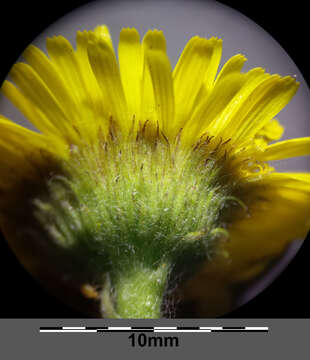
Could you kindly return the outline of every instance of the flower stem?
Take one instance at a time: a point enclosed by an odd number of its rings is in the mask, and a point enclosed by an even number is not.
[[[127,271],[123,271],[115,277],[113,286],[115,293],[115,307],[116,317],[121,318],[161,318],[161,308],[164,292],[166,288],[169,266],[166,264],[162,264],[157,268],[149,268],[141,265],[135,266]]]

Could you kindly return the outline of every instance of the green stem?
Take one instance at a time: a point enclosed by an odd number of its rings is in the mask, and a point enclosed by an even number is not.
[[[115,315],[119,318],[161,318],[161,308],[164,292],[166,288],[169,267],[167,264],[163,264],[155,269],[142,266],[134,266],[127,271],[123,271],[115,277],[113,284],[115,295]]]

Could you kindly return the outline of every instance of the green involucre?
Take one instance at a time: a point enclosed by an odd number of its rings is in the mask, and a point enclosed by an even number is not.
[[[118,284],[124,284],[123,278],[139,269],[146,274],[166,266],[165,275],[172,281],[181,274],[191,273],[203,261],[211,257],[216,250],[217,241],[225,236],[225,220],[228,203],[232,201],[230,188],[219,183],[221,167],[215,160],[205,158],[204,153],[190,151],[186,152],[162,143],[150,145],[145,141],[133,141],[125,144],[114,141],[103,146],[83,152],[73,149],[72,162],[64,167],[66,175],[52,178],[48,184],[49,196],[35,200],[37,217],[56,243],[83,265],[83,269],[94,274],[95,282],[105,274],[109,274],[111,281],[111,295],[122,302],[125,297],[115,293]],[[166,282],[161,280],[160,293],[165,288]],[[129,277],[136,280],[140,277],[134,274]],[[124,288],[133,289],[129,283]],[[150,285],[149,290],[155,287]]]

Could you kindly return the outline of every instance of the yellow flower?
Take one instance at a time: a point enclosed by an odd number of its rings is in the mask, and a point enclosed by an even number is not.
[[[47,55],[31,44],[23,54],[27,63],[16,63],[9,74],[15,85],[8,81],[3,82],[2,91],[41,133],[34,133],[0,116],[0,186],[1,196],[0,211],[2,227],[8,238],[13,238],[12,221],[17,221],[23,228],[25,212],[29,210],[55,241],[66,249],[76,243],[77,231],[95,239],[93,245],[80,241],[81,248],[99,256],[98,238],[103,224],[122,236],[139,225],[143,251],[157,253],[172,239],[182,244],[182,251],[186,243],[197,243],[196,251],[203,248],[210,260],[189,287],[187,296],[205,301],[209,316],[225,313],[233,307],[233,287],[255,277],[295,239],[305,237],[309,228],[310,192],[310,173],[277,173],[267,161],[310,155],[310,138],[301,138],[268,144],[281,138],[283,128],[274,117],[287,105],[298,89],[298,83],[289,76],[270,75],[259,67],[246,72],[241,71],[246,58],[239,54],[231,58],[218,73],[223,41],[217,38],[205,39],[195,36],[186,45],[173,72],[167,55],[164,34],[159,30],[148,31],[141,44],[138,32],[134,29],[122,29],[118,49],[118,65],[107,26],[99,26],[93,31],[77,32],[77,50],[62,36],[47,39]],[[78,198],[79,214],[75,213],[65,192],[58,193],[59,187],[48,187],[57,174],[69,179],[71,192]],[[139,252],[138,241],[116,251]],[[154,249],[146,239],[153,235],[162,247]],[[104,247],[113,261],[118,258],[106,242]],[[124,286],[129,291],[143,279],[139,277],[129,286]],[[170,257],[166,256],[163,261],[153,260],[163,268]],[[173,252],[176,246],[174,242],[167,250]],[[114,212],[122,215],[114,222]],[[122,219],[126,212],[132,221]],[[160,225],[165,236],[159,237]],[[61,216],[67,223],[61,223]],[[71,230],[67,224],[72,221]],[[117,299],[122,303],[125,297]]]

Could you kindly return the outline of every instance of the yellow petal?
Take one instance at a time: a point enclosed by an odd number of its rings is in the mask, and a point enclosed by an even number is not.
[[[221,49],[220,42],[213,38],[209,40],[195,36],[187,44],[181,55],[179,60],[173,72],[174,92],[175,96],[176,118],[176,132],[180,128],[184,126],[185,122],[188,121],[193,110],[193,106],[200,91],[203,84],[204,89],[204,95],[199,94],[201,97],[205,97],[213,83],[221,53],[218,49]]]
[[[286,199],[289,199],[297,202],[302,199],[304,200],[309,198],[310,190],[310,173],[280,173],[274,172],[264,176],[258,183],[257,186],[258,187],[251,190],[253,202],[256,198],[256,194],[263,190],[266,194],[270,194],[271,197],[273,192]]]
[[[222,114],[229,116],[230,110],[236,104],[238,96],[242,99],[242,92],[243,94],[247,83],[255,79],[259,82],[264,75],[262,69],[256,69],[246,74],[240,73],[240,68],[235,67],[231,67],[232,72],[228,72],[228,68],[226,74],[221,76],[221,81],[217,81],[210,95],[205,100],[201,102],[193,112],[190,120],[184,128],[184,138],[187,137],[189,141],[196,142],[199,137],[207,131],[213,136],[213,127],[216,126],[217,119],[221,118]],[[219,125],[224,124],[219,121]]]
[[[240,122],[240,112],[249,112],[249,107],[248,102],[253,91],[255,89],[261,84],[262,84],[268,75],[264,73],[263,69],[257,68],[253,69],[247,73],[247,80],[242,87],[232,99],[225,109],[223,111],[217,118],[213,120],[208,129],[215,136],[221,136],[224,138],[229,135],[230,138],[233,133],[232,128],[236,126],[236,122]]]
[[[1,91],[23,114],[35,127],[43,133],[56,136],[62,136],[57,129],[49,120],[43,112],[34,104],[19,90],[11,83],[9,81],[5,80],[2,86]]]
[[[273,119],[267,123],[255,136],[255,142],[259,144],[262,144],[264,148],[268,143],[272,141],[279,140],[282,136],[284,131],[284,127],[275,119]]]
[[[57,140],[29,130],[22,127],[12,122],[0,115],[0,133],[5,136],[0,137],[0,188],[14,187],[15,183],[27,178],[31,178],[40,175],[40,169],[46,168],[49,164],[50,159],[46,157],[47,153],[62,159],[67,159],[68,154],[68,150],[65,144]]]
[[[221,58],[222,52],[222,39],[215,38],[211,38],[210,41],[213,49],[211,58],[210,63],[207,70],[205,74],[204,83],[204,87],[207,95],[214,85],[214,81],[216,76]]]
[[[230,75],[233,73],[240,73],[243,67],[245,61],[247,61],[247,60],[244,55],[240,54],[237,54],[229,59],[224,65],[217,77],[216,79],[216,83],[223,80],[226,76]]]
[[[139,34],[136,29],[121,29],[118,51],[118,55],[120,67],[121,78],[127,102],[129,114],[129,117],[135,121],[136,125],[140,119],[140,110],[142,71],[142,52]]]
[[[0,122],[1,134],[7,135],[0,137],[1,144],[7,144],[7,146],[12,146],[12,140],[14,140],[14,145],[20,143],[20,147],[24,145],[23,143],[28,144],[29,142],[39,147],[47,145],[43,139],[46,137],[38,133],[25,128],[13,122],[6,118],[2,115],[0,115]]]
[[[249,216],[240,218],[242,220],[235,221],[229,229],[230,239],[224,246],[229,255],[229,262],[223,259],[210,264],[209,271],[211,270],[224,278],[226,283],[232,284],[248,280],[259,274],[268,264],[285,250],[288,244],[297,239],[303,239],[309,230],[310,226],[310,178],[308,173],[307,176],[309,183],[303,182],[304,174],[295,174],[296,180],[289,176],[275,175],[273,179],[269,178],[269,185],[256,188],[255,198],[249,206]]]
[[[108,44],[101,38],[95,37],[88,43],[88,51],[89,61],[102,93],[103,107],[107,109],[112,119],[112,121],[119,125],[120,128],[123,133],[128,134],[131,125],[128,118],[128,112],[123,89],[121,81],[119,68],[116,59],[114,52]]]
[[[65,110],[67,114],[73,117],[76,117],[76,108],[79,104],[75,102],[71,95],[71,89],[65,79],[61,78],[60,74],[57,68],[47,57],[41,50],[34,46],[30,44],[24,52],[23,56],[28,63],[32,68],[40,77],[44,83],[48,86],[49,89],[61,104]]]
[[[54,137],[46,136],[25,128],[13,122],[1,115],[0,116],[0,133],[5,135],[4,137],[0,137],[0,144],[10,150],[14,153],[20,152],[23,156],[27,153],[30,154],[35,149],[47,151],[51,153],[57,154],[64,159],[67,155],[67,147],[65,143]]]
[[[103,25],[104,26],[98,26],[92,31],[88,31],[84,30],[83,32],[78,31],[76,39],[77,44],[76,57],[79,65],[81,76],[83,80],[87,95],[84,104],[88,106],[92,113],[94,123],[106,133],[108,132],[108,117],[110,116],[103,105],[103,101],[102,94],[88,58],[88,45],[90,41],[96,41],[97,38],[104,42],[114,51],[111,37],[107,26]]]
[[[294,157],[301,156],[310,155],[310,137],[305,138],[299,138],[282,141],[275,144],[270,145],[266,147],[265,151],[261,155],[261,160],[277,160]]]
[[[113,50],[113,45],[110,33],[108,27],[105,25],[98,25],[94,30],[95,35],[109,45],[112,50]]]
[[[198,96],[199,100],[195,104],[195,108],[189,122],[187,122],[183,132],[183,140],[186,143],[191,144],[195,143],[200,136],[207,131],[207,128],[212,121],[217,118],[242,87],[248,79],[248,75],[242,74],[240,72],[246,59],[243,55],[236,55],[227,61],[218,75],[211,93],[207,97],[204,91]]]
[[[85,93],[83,80],[81,78],[80,71],[74,50],[72,46],[68,40],[61,36],[51,38],[47,38],[46,43],[48,54],[57,71],[62,77],[71,91],[71,94],[76,100],[78,102],[85,98]]]
[[[91,32],[85,31],[82,32],[78,31],[76,39],[77,45],[77,49],[76,51],[82,78],[85,85],[85,89],[87,96],[84,104],[87,105],[87,98],[88,100],[88,106],[93,114],[93,121],[102,127],[103,123],[104,123],[103,118],[108,118],[108,114],[103,107],[103,103],[102,94],[100,90],[99,86],[89,62],[88,53],[88,45]],[[105,133],[107,132],[107,127],[104,127]]]
[[[275,116],[285,107],[295,94],[299,85],[294,79],[288,76],[281,78],[275,75],[267,79],[266,82],[257,87],[250,97],[249,97],[244,105],[247,109],[246,116],[243,114],[239,117],[240,121],[231,128],[230,126],[229,130],[234,132],[234,141],[244,141],[254,136]]]
[[[97,105],[98,101],[98,85],[96,86],[90,77],[90,72],[86,70],[85,75],[85,52],[81,55],[80,52],[75,52],[68,40],[61,36],[46,39],[47,49],[52,63],[56,70],[55,78],[60,77],[68,88],[67,92],[73,100],[73,105],[68,102],[68,96],[62,99],[61,87],[57,92],[57,88],[53,91],[54,87],[51,89],[53,83],[50,78],[46,83],[55,96],[57,95],[57,100],[63,104],[63,106],[71,116],[71,120],[75,127],[79,129],[81,135],[93,142],[97,133],[99,118],[100,120],[101,107]],[[98,31],[98,37],[105,37]],[[80,54],[83,58],[79,59]],[[80,42],[78,45],[80,50]],[[97,33],[96,31],[92,33]]]
[[[78,135],[72,128],[72,120],[65,110],[49,89],[47,86],[34,70],[27,64],[22,63],[18,63],[13,66],[9,75],[23,94],[25,98],[37,107],[40,111],[48,120],[50,124],[46,124],[51,132],[55,132],[59,134],[59,136],[64,138],[71,142],[75,142]]]
[[[147,32],[143,40],[143,46],[146,66],[148,66],[150,73],[154,92],[156,111],[160,128],[164,132],[166,137],[171,137],[174,123],[174,99],[173,86],[170,62],[166,53],[166,42],[163,33],[157,30]]]
[[[142,61],[142,70],[141,93],[141,106],[140,111],[141,115],[141,119],[138,120],[140,129],[141,127],[142,129],[145,123],[149,124],[154,129],[156,129],[151,138],[157,135],[156,134],[158,126],[159,126],[157,113],[156,109],[154,92],[153,87],[152,80],[149,67],[146,64],[146,60],[143,52]]]

